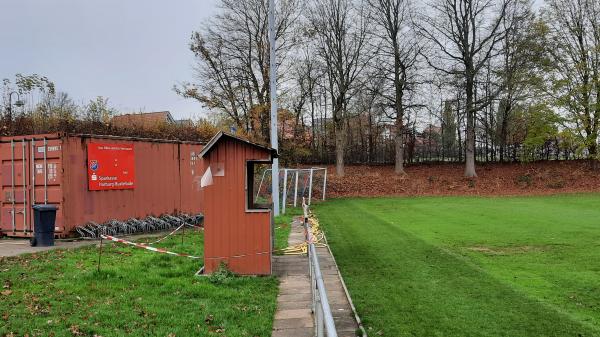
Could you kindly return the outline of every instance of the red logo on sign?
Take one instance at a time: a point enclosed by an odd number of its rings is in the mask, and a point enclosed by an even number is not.
[[[98,190],[110,190],[135,189],[135,161],[134,148],[133,144],[120,144],[88,143],[88,180],[89,190],[95,191]]]

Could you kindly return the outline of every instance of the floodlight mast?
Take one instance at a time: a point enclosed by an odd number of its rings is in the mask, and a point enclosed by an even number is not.
[[[275,24],[275,0],[269,0],[269,14],[268,12],[269,30],[270,58],[270,123],[271,121],[270,135],[271,147],[276,150],[278,150],[277,113],[277,68],[275,51],[276,49]],[[274,216],[278,216],[280,214],[279,195],[279,167],[278,158],[274,158],[272,166],[272,192],[273,212]]]

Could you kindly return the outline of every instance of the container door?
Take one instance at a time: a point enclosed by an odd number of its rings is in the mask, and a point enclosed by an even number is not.
[[[59,139],[47,139],[43,139],[31,140],[30,146],[31,150],[30,158],[34,158],[29,163],[31,173],[29,182],[30,200],[31,205],[40,204],[54,204],[58,206],[56,217],[56,225],[55,232],[59,233],[63,232],[63,212],[61,183],[62,175],[62,162],[61,158],[62,150],[62,141]]]
[[[13,140],[2,145],[2,212],[1,217],[2,229],[7,235],[27,236],[33,231],[32,224],[28,218],[30,212],[26,212],[30,206],[28,187],[29,168],[27,164],[29,152],[29,143],[25,140]]]
[[[45,204],[49,203],[60,204],[61,200],[60,181],[62,169],[60,165],[61,143],[59,139],[49,140],[45,139],[29,139],[19,138],[0,145],[2,193],[2,203],[0,221],[0,230],[9,236],[31,236],[34,226],[32,206],[36,204]],[[60,232],[62,228],[58,225],[62,220],[62,211],[58,210],[57,215],[57,231]]]

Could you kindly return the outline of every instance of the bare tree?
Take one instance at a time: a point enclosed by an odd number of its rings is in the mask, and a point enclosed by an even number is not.
[[[413,6],[410,0],[367,0],[370,10],[370,17],[377,26],[372,30],[381,43],[378,51],[380,55],[379,62],[374,66],[384,71],[384,77],[390,85],[392,95],[387,94],[387,90],[383,91],[384,96],[388,101],[393,111],[391,118],[395,121],[395,173],[404,175],[404,137],[405,129],[404,125],[405,111],[412,106],[407,96],[407,92],[414,89],[416,73],[416,65],[420,50],[420,45],[415,33],[413,15]]]
[[[597,147],[600,122],[600,5],[597,0],[547,0],[547,21],[551,28],[551,32],[554,42],[552,55],[556,70],[557,76],[554,81],[558,103],[567,110],[583,139],[583,144],[588,152],[588,158],[596,158],[598,153]]]
[[[530,0],[516,0],[509,9],[502,23],[503,27],[508,32],[501,45],[501,65],[498,73],[503,89],[499,97],[500,101],[498,115],[499,123],[498,127],[499,159],[503,163],[505,156],[508,133],[515,111],[519,105],[537,95],[535,91],[541,91],[544,81],[543,67],[544,55],[546,51],[544,29],[543,24],[536,20],[532,10]]]
[[[328,90],[332,100],[332,114],[335,131],[336,165],[336,173],[340,176],[344,175],[345,132],[346,125],[345,120],[348,114],[348,104],[356,91],[359,75],[366,65],[367,61],[364,52],[367,36],[367,25],[364,16],[363,7],[359,0],[315,0],[313,5],[310,9],[310,22],[318,41],[318,54],[322,59],[326,69],[326,75],[328,79]]]
[[[465,177],[476,177],[475,162],[475,129],[476,113],[490,103],[489,96],[479,100],[475,99],[476,78],[489,59],[495,56],[497,52],[496,47],[505,38],[507,30],[502,25],[508,7],[512,0],[438,0],[430,4],[432,15],[422,17],[423,23],[419,29],[420,33],[432,43],[439,51],[439,60],[435,61],[427,56],[428,63],[434,68],[447,74],[460,76],[464,82],[466,100],[465,105],[467,126],[465,144],[466,154]]]
[[[261,138],[268,139],[269,116],[268,107],[270,94],[269,79],[268,0],[220,0],[220,12],[198,32],[193,32],[190,48],[199,62],[196,68],[198,83],[184,83],[174,89],[184,97],[196,99],[205,106],[225,114],[238,128],[257,135]],[[276,31],[278,62],[285,64],[287,56],[295,42],[295,37],[291,33],[300,14],[298,10],[300,0],[278,0]],[[285,70],[277,74],[286,74]]]

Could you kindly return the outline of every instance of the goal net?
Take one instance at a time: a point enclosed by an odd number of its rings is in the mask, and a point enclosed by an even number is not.
[[[279,183],[280,191],[279,191],[281,206],[281,214],[285,213],[286,206],[291,206],[296,207],[300,206],[304,197],[309,205],[312,200],[325,200],[327,180],[327,168],[313,167],[311,168],[299,168],[295,169],[289,168],[281,168],[279,171]],[[256,199],[270,199],[272,186],[271,181],[272,177],[271,168],[265,168],[262,172],[256,175],[254,190],[256,193]]]

